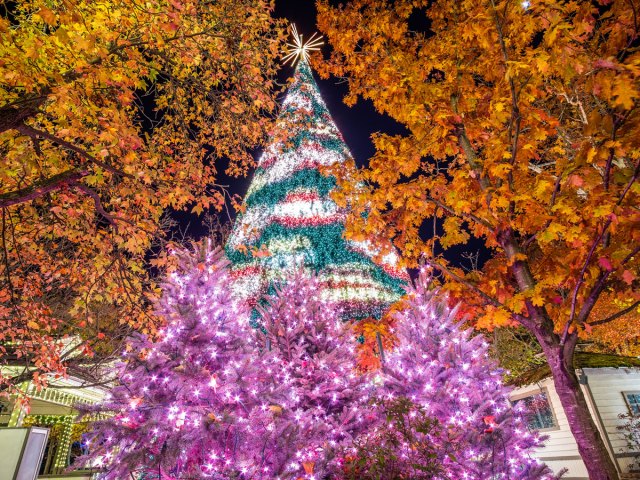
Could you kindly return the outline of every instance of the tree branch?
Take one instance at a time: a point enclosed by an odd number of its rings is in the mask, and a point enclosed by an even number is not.
[[[14,191],[0,194],[0,208],[5,208],[14,205],[31,201],[48,193],[59,189],[66,185],[72,184],[90,173],[86,171],[79,171],[75,169],[71,169],[36,183],[28,187]]]
[[[513,78],[513,76],[509,76],[508,84],[509,83],[512,104],[511,107],[511,117],[509,127],[509,136],[512,140],[511,151],[511,157],[510,162],[512,165],[515,163],[517,154],[517,146],[520,133],[521,123],[521,117],[518,105],[518,95]],[[501,22],[496,7],[495,2],[491,0],[492,9],[501,49],[506,71],[509,60],[508,54]]]
[[[489,182],[483,174],[482,167],[468,137],[463,123],[458,123],[454,125],[455,129],[455,134],[458,139],[458,141],[464,152],[468,162],[479,181],[483,191],[490,187]],[[459,116],[458,103],[458,97],[455,95],[451,95],[451,103],[452,109],[455,115]]]
[[[23,134],[32,138],[42,137],[48,140],[76,153],[90,162],[117,176],[129,178],[135,180],[134,176],[121,171],[97,159],[86,151],[76,146],[45,131],[41,131],[23,123],[15,128],[16,130]]]
[[[573,291],[571,305],[570,315],[565,326],[563,337],[564,340],[569,327],[572,324],[575,317],[578,293],[580,288],[584,282],[584,276],[596,248],[599,244],[605,233],[612,222],[611,218],[608,218],[600,233],[593,243],[584,262],[577,281]]]
[[[612,315],[603,319],[593,322],[586,324],[592,327],[602,325],[608,323],[629,313],[635,309],[640,305],[640,300],[633,303],[633,304],[628,307]]]
[[[80,190],[84,193],[91,197],[94,201],[95,208],[98,213],[103,217],[117,230],[117,225],[116,220],[124,222],[135,226],[135,223],[129,220],[122,217],[117,216],[110,214],[104,209],[100,196],[94,190],[87,186],[80,183],[74,182],[72,186]]]
[[[40,108],[47,100],[55,87],[51,85],[57,83],[57,79],[49,78],[48,82],[50,85],[45,87],[36,94],[24,97],[0,108],[0,133],[9,130],[14,129],[19,130],[20,125],[23,125],[26,120],[35,116],[40,112]],[[98,56],[88,61],[88,66],[96,66],[102,64],[105,59],[110,55],[117,54],[121,51],[130,48],[136,48],[151,43],[147,40],[135,40],[119,45],[115,45],[108,50],[107,57]],[[200,36],[208,35],[214,37],[225,39],[227,37],[223,35],[215,35],[215,28],[210,30],[205,30],[188,34],[181,34],[163,39],[164,43],[194,38]],[[61,77],[65,83],[69,83],[79,79],[86,74],[82,70],[72,69],[62,74]]]
[[[456,212],[451,208],[445,205],[441,202],[427,195],[426,200],[432,203],[441,208],[452,215],[466,220],[471,220],[492,230],[495,228],[492,224],[487,221],[472,214],[468,214],[462,213],[460,214]]]
[[[506,310],[525,326],[529,323],[528,319],[520,314],[514,312],[496,299],[492,297],[470,282],[456,274],[444,266],[436,262],[427,260],[427,264],[439,270],[449,276],[457,282],[462,284],[469,289],[479,295],[490,304],[498,308],[502,308]]]
[[[581,270],[580,274],[572,295],[571,309],[570,316],[565,325],[563,331],[561,343],[564,343],[567,337],[569,329],[575,318],[578,292],[584,281],[584,275],[592,258],[596,248],[600,243],[612,222],[612,217],[608,218],[596,240],[594,241]],[[587,318],[605,286],[606,282],[612,271],[606,271],[601,269],[599,276],[594,286],[588,295],[578,315],[578,323],[582,324],[586,323]],[[615,205],[620,206],[629,190],[640,175],[640,160],[636,165],[634,173],[623,190]],[[636,247],[623,261],[620,265],[623,265],[638,252],[639,247]]]
[[[633,176],[631,178],[625,187],[619,198],[619,199],[616,204],[617,206],[621,205],[626,195],[640,175],[640,159],[636,165]]]
[[[578,320],[580,324],[586,323],[586,320],[600,295],[606,285],[606,281],[614,270],[606,271],[602,270],[596,283],[587,297],[578,315]],[[620,264],[620,266],[624,266],[628,261],[640,252],[640,246],[638,246],[633,250],[624,258]]]

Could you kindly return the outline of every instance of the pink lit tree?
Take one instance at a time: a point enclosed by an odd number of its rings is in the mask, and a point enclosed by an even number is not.
[[[255,337],[257,346],[263,350],[260,363],[269,402],[264,408],[272,413],[272,421],[263,426],[264,432],[261,443],[256,449],[261,454],[255,461],[272,474],[269,478],[317,479],[328,478],[340,469],[339,452],[368,427],[372,420],[372,412],[369,403],[373,388],[369,376],[356,373],[355,338],[348,324],[341,320],[341,313],[334,303],[323,300],[317,278],[298,274],[288,279],[287,283],[276,288],[276,294],[268,297],[264,305],[259,306],[261,325]]]
[[[465,330],[455,318],[456,313],[436,298],[437,292],[429,291],[427,278],[421,274],[403,306],[396,315],[397,348],[387,354],[383,368],[384,386],[379,408],[386,420],[358,442],[358,453],[351,461],[348,478],[375,479],[409,478],[417,479],[438,478],[480,480],[485,478],[529,480],[554,477],[551,471],[532,457],[532,449],[541,444],[541,438],[528,430],[524,414],[518,407],[512,408],[508,400],[510,389],[502,384],[501,372],[488,355],[488,346],[481,335],[474,335],[470,329]]]
[[[252,333],[248,323],[248,313],[232,299],[226,260],[221,249],[213,248],[210,242],[201,242],[191,251],[178,252],[178,269],[165,283],[159,311],[168,321],[159,340],[154,342],[142,335],[133,339],[120,367],[120,381],[104,404],[91,407],[83,407],[83,414],[108,413],[112,416],[95,423],[90,454],[82,464],[101,467],[104,480],[128,478],[133,471],[139,478],[243,478],[256,478],[251,469],[251,440],[255,436],[250,418],[252,409],[260,403],[256,380],[256,366],[245,342]]]
[[[541,440],[527,430],[522,413],[511,409],[496,366],[487,356],[487,347],[482,338],[460,328],[452,312],[436,300],[421,277],[397,316],[398,349],[389,353],[377,388],[369,375],[357,375],[354,335],[335,302],[324,298],[317,278],[296,274],[258,304],[259,324],[256,330],[249,326],[249,312],[233,299],[224,254],[204,241],[191,251],[177,252],[178,269],[164,284],[164,294],[158,308],[168,323],[155,342],[141,335],[133,339],[120,367],[120,382],[104,405],[80,407],[85,415],[109,413],[108,417],[95,422],[90,455],[77,465],[100,466],[102,480],[126,479],[133,472],[134,478],[243,480],[352,478],[389,480],[397,478],[500,479],[532,480],[551,476],[551,472],[530,457],[530,452]],[[367,449],[375,454],[363,462],[353,461]]]

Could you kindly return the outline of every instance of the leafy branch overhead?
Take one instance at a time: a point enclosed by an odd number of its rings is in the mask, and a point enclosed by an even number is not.
[[[346,225],[350,238],[391,237],[410,267],[423,262],[455,298],[462,299],[479,329],[519,324],[535,336],[552,371],[555,387],[591,479],[617,478],[617,472],[590,416],[573,367],[574,354],[579,338],[593,338],[615,349],[636,344],[639,337],[640,213],[639,87],[640,35],[637,6],[633,2],[603,0],[591,2],[544,0],[525,2],[504,0],[408,1],[357,0],[336,8],[324,0],[318,2],[319,26],[333,50],[327,64],[316,62],[319,71],[346,79],[350,90],[344,101],[353,105],[359,98],[371,100],[376,109],[407,127],[407,135],[373,135],[376,152],[356,184],[344,179],[336,199],[354,209]],[[489,259],[466,272],[451,261],[451,247],[470,242],[483,245]],[[434,235],[427,239],[419,234],[427,220]]]
[[[391,236],[411,266],[424,259],[443,277],[450,292],[474,294],[479,326],[505,325],[534,311],[551,319],[559,330],[588,332],[611,321],[619,336],[608,340],[613,347],[624,336],[637,337],[638,286],[640,237],[638,233],[640,153],[637,147],[638,125],[638,27],[632,5],[624,2],[605,2],[599,7],[590,3],[541,1],[525,9],[519,2],[440,2],[428,9],[428,2],[395,2],[392,8],[375,1],[357,1],[341,9],[319,2],[319,24],[334,49],[329,64],[317,64],[319,71],[348,78],[348,104],[360,97],[372,100],[377,109],[408,127],[409,135],[373,135],[376,152],[358,185],[344,180],[341,201],[348,199],[356,207],[349,226],[351,237]],[[475,238],[497,253],[480,268],[467,273],[446,260],[444,251]],[[439,218],[434,238],[425,239],[418,233],[426,219]],[[429,31],[412,31],[411,22],[427,15]]]
[[[150,333],[156,326],[148,301],[158,290],[147,269],[150,257],[154,267],[162,268],[165,260],[147,254],[163,240],[163,214],[167,209],[201,211],[222,209],[227,194],[217,180],[220,168],[232,175],[244,175],[253,162],[248,151],[262,141],[274,110],[276,61],[284,33],[282,24],[271,17],[271,2],[260,0],[205,2],[190,0],[119,0],[74,2],[32,0],[2,5],[0,48],[0,211],[0,278],[0,344],[10,341],[24,359],[27,371],[64,371],[61,362],[47,351],[61,349],[60,338],[80,332],[79,321],[95,323],[91,306],[102,303],[116,305],[118,322]],[[69,321],[55,314],[47,294],[63,290],[71,299]],[[44,345],[42,353],[33,345]]]

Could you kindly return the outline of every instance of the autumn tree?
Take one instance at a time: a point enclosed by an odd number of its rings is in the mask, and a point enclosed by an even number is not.
[[[407,128],[406,135],[374,135],[376,152],[358,183],[342,182],[341,202],[350,201],[354,212],[346,227],[352,238],[381,235],[391,237],[411,266],[422,260],[441,278],[444,290],[464,299],[480,328],[517,323],[534,334],[551,368],[555,385],[591,479],[617,478],[616,470],[587,408],[572,361],[578,340],[606,328],[611,343],[638,335],[640,220],[639,88],[638,11],[633,2],[601,0],[591,2],[544,0],[525,2],[506,0],[408,1],[359,0],[334,8],[325,0],[318,1],[319,25],[333,48],[329,64],[317,68],[348,80],[347,104],[363,98]],[[446,254],[451,247],[471,241],[484,243],[491,258],[471,271],[461,270]],[[434,238],[423,239],[419,232],[426,219],[437,218]]]
[[[161,267],[164,259],[151,256],[148,251],[165,237],[163,214],[168,208],[198,213],[223,206],[227,194],[217,181],[220,168],[232,175],[242,175],[252,163],[248,150],[262,140],[274,108],[274,80],[283,25],[271,17],[273,3],[268,0],[151,0],[52,1],[30,0],[18,2],[1,2],[0,37],[0,290],[0,354],[3,364],[18,359],[24,367],[21,374],[43,384],[45,372],[65,373],[65,362],[60,356],[69,337],[81,338],[79,349],[90,346],[85,341],[105,330],[100,326],[89,336],[85,326],[97,326],[96,305],[112,305],[117,322],[150,334],[157,327],[148,301],[158,293],[148,266]],[[0,387],[13,383],[4,369]],[[66,307],[61,310],[53,301],[62,294]],[[219,165],[224,156],[229,163]]]

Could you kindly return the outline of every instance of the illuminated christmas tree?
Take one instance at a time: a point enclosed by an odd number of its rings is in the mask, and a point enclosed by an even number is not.
[[[102,480],[130,478],[169,479],[184,478],[239,478],[241,474],[253,475],[251,468],[252,442],[257,438],[253,426],[265,423],[250,412],[264,402],[257,380],[257,365],[246,340],[254,331],[249,325],[249,312],[234,299],[229,288],[228,262],[220,248],[212,249],[210,242],[203,242],[192,252],[179,252],[179,269],[164,283],[164,293],[157,311],[168,321],[156,342],[140,334],[132,340],[119,368],[119,382],[103,404],[78,406],[85,415],[106,414],[105,418],[94,423],[89,456],[77,464],[100,468]]]
[[[379,250],[369,242],[357,242],[343,239],[345,214],[329,196],[336,185],[335,177],[323,175],[323,167],[334,167],[346,161],[351,155],[322,98],[307,61],[303,46],[296,52],[300,58],[294,74],[294,80],[283,102],[281,112],[269,143],[259,160],[257,169],[244,201],[244,213],[239,215],[227,245],[227,255],[233,263],[232,272],[237,293],[251,303],[270,290],[275,282],[284,280],[293,270],[304,268],[318,276],[321,299],[339,305],[344,319],[380,318],[385,309],[404,293],[403,286],[408,278],[405,271],[399,267],[395,252],[375,261]]]
[[[267,297],[265,305],[258,307],[263,334],[259,329],[254,336],[256,347],[264,352],[259,358],[262,389],[273,417],[256,437],[256,470],[271,473],[264,478],[295,479],[312,479],[335,478],[334,474],[340,469],[340,452],[351,444],[374,420],[370,397],[374,389],[369,374],[361,375],[356,373],[356,360],[355,345],[349,325],[344,323],[337,311],[329,307],[319,298],[318,279],[294,273],[285,284],[276,286],[277,294]],[[254,421],[256,428],[261,424]]]
[[[435,290],[430,290],[425,276],[421,275],[411,290],[403,308],[396,313],[398,347],[387,355],[383,372],[385,402],[397,416],[399,404],[409,422],[387,423],[372,434],[370,445],[379,450],[386,441],[398,462],[394,467],[400,472],[398,478],[450,478],[474,480],[494,479],[531,480],[555,478],[550,470],[533,457],[533,449],[541,445],[541,438],[537,433],[529,431],[522,406],[513,408],[509,401],[510,388],[502,384],[502,372],[488,354],[488,345],[482,335],[474,335],[471,329],[465,329],[456,318],[456,312],[437,299]],[[424,419],[414,427],[406,428],[410,421],[416,418]],[[427,464],[434,476],[425,475],[422,469]],[[364,475],[358,475],[362,479],[371,478]],[[366,452],[369,458],[377,457]],[[383,475],[374,478],[390,478]],[[411,403],[402,403],[403,398]]]

